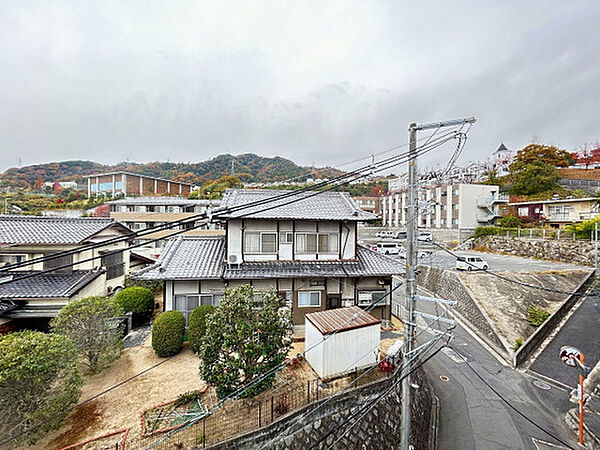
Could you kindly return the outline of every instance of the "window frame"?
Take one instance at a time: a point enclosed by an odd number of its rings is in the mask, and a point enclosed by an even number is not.
[[[294,249],[295,253],[300,254],[337,254],[340,248],[339,237],[340,236],[339,232],[306,232],[296,232],[294,241]],[[316,251],[304,251],[298,248],[297,244],[299,235],[306,235],[305,241],[308,245],[308,236],[315,236],[316,242]],[[327,251],[322,251],[321,246],[320,236],[327,235],[328,245]],[[330,251],[331,243],[335,243],[335,248]]]
[[[308,290],[306,291],[298,291],[297,294],[297,302],[298,308],[320,308],[322,304],[322,291],[320,290],[314,290],[310,291]],[[308,296],[309,304],[301,304],[300,302],[300,298],[301,294],[307,294]],[[318,305],[314,305],[310,303],[313,294],[318,294]]]
[[[357,298],[358,306],[371,306],[374,302],[373,298],[373,294],[376,293],[382,294],[382,296],[377,302],[376,306],[385,306],[388,304],[388,300],[389,299],[385,298],[388,294],[387,290],[383,289],[372,289],[368,290],[359,290],[357,293]],[[361,300],[361,294],[367,294],[367,293],[371,295],[370,300]]]
[[[245,255],[262,255],[264,254],[269,255],[273,255],[278,253],[279,244],[279,240],[276,231],[244,231],[244,240],[243,251]],[[273,252],[263,252],[263,235],[275,235],[275,248]],[[259,234],[258,251],[248,251],[246,246],[247,246],[248,239],[247,238],[248,234]]]

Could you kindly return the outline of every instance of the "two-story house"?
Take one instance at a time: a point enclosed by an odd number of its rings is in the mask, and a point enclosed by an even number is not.
[[[44,327],[60,308],[73,299],[94,295],[106,295],[111,289],[124,286],[124,277],[129,268],[128,240],[123,241],[92,249],[82,250],[50,260],[41,261],[21,267],[0,272],[0,331],[29,326]],[[0,215],[0,269],[11,264],[19,263],[50,255],[54,253],[77,249],[86,244],[100,243],[113,238],[125,236],[132,231],[112,219],[80,218],[64,218],[33,216]],[[62,266],[68,266],[54,271],[15,281],[24,275],[29,275]],[[97,256],[101,258],[75,265],[68,265]],[[114,254],[107,254],[116,250],[124,250]]]
[[[251,284],[258,292],[274,289],[291,305],[294,326],[303,326],[305,313],[353,305],[365,307],[386,295],[391,290],[392,276],[403,273],[404,269],[401,263],[358,244],[357,227],[358,222],[376,219],[376,215],[361,210],[346,192],[301,192],[290,198],[268,201],[286,191],[230,189],[226,191],[216,215],[223,223],[225,230],[224,237],[207,237],[185,236],[170,240],[156,264],[133,274],[138,279],[157,279],[165,281],[164,306],[165,310],[180,310],[187,316],[199,304],[218,304],[226,287],[233,288],[243,284]],[[387,322],[392,317],[388,295],[371,313]],[[258,201],[268,203],[229,213],[230,209]]]

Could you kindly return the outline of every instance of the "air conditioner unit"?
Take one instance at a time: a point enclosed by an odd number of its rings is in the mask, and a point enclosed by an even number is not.
[[[241,254],[237,254],[233,253],[228,255],[227,263],[229,268],[231,269],[235,267],[238,269],[242,261],[242,257]]]

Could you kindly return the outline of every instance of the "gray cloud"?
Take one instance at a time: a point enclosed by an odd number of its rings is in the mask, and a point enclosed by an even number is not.
[[[600,35],[597,31],[600,4],[575,0],[571,2],[439,2],[402,3],[346,2],[253,3],[247,2],[152,2],[3,2],[0,6],[0,63],[0,170],[16,165],[20,156],[24,164],[75,158],[111,163],[127,159],[144,162],[149,160],[200,161],[224,152],[237,153],[251,151],[265,155],[280,155],[304,164],[335,165],[406,141],[408,122],[441,120],[475,114],[478,119],[461,160],[485,158],[503,140],[511,149],[525,146],[533,136],[571,150],[584,142],[600,139],[597,116],[600,93]],[[426,164],[443,164],[452,150],[448,147],[428,156]]]

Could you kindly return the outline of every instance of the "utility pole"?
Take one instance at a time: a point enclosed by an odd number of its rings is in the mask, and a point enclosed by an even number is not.
[[[420,125],[413,123],[409,124],[409,148],[408,181],[407,229],[406,252],[406,280],[404,319],[403,367],[402,394],[402,413],[401,450],[408,450],[412,448],[410,444],[411,426],[411,381],[410,372],[413,365],[409,361],[413,356],[415,321],[415,303],[417,291],[416,271],[417,257],[418,207],[417,184],[417,130],[438,129],[444,127],[475,123],[475,117],[468,118]]]
[[[595,251],[595,270],[598,271],[598,245],[598,223],[596,220],[595,225],[594,231]]]
[[[410,449],[411,421],[411,386],[410,367],[406,365],[412,353],[414,332],[414,308],[416,289],[415,269],[416,261],[416,253],[415,249],[417,229],[416,169],[416,137],[417,127],[416,123],[411,123],[409,127],[409,147],[408,180],[407,230],[406,251],[406,277],[404,323],[404,370],[407,374],[402,381],[402,416],[401,449],[406,450]]]

